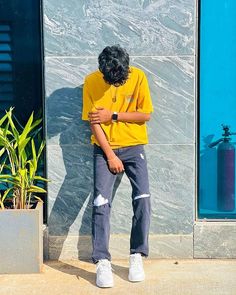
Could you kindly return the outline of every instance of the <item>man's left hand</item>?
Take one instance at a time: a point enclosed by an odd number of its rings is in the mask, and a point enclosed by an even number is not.
[[[88,116],[91,124],[95,124],[106,123],[111,122],[112,116],[112,111],[109,110],[101,107],[97,107],[95,112],[89,112]]]

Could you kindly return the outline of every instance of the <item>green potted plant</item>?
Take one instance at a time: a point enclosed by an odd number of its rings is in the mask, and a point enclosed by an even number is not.
[[[40,272],[43,264],[43,202],[41,198],[35,194],[40,193],[44,193],[47,191],[41,185],[48,180],[38,174],[38,168],[41,155],[45,145],[45,141],[36,140],[38,145],[36,145],[35,139],[39,132],[42,119],[34,120],[34,114],[32,113],[23,129],[19,124],[16,124],[13,115],[13,108],[10,108],[0,120],[0,219],[0,237],[1,241],[0,246],[0,273],[27,273]]]

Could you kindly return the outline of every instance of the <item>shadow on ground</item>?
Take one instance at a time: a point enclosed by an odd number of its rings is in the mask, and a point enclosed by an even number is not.
[[[63,273],[71,275],[77,277],[78,281],[81,278],[85,280],[91,284],[92,285],[96,286],[95,279],[95,273],[88,271],[82,268],[76,267],[68,263],[60,261],[47,261],[43,263],[54,269]]]

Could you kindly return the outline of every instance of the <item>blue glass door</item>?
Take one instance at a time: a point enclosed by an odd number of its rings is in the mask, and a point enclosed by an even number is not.
[[[200,0],[199,53],[199,121],[198,165],[198,218],[227,219],[232,219],[236,218],[235,187],[235,153],[236,131],[236,0]]]

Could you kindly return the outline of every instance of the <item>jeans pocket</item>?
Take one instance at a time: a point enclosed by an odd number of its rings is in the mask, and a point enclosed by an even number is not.
[[[104,156],[105,155],[103,151],[100,147],[95,144],[94,145],[93,155],[96,156]]]

